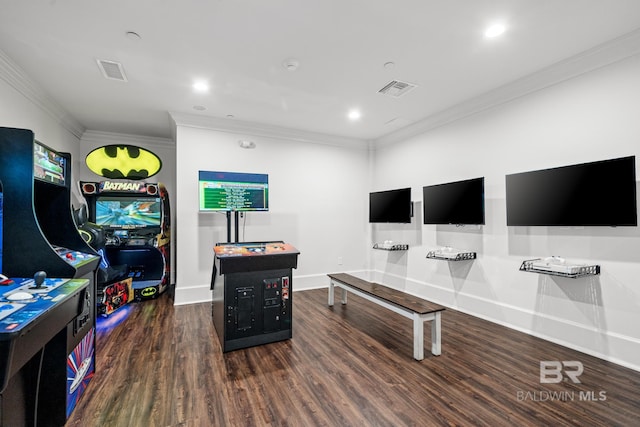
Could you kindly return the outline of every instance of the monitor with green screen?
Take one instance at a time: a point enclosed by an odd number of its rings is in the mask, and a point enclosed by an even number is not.
[[[200,211],[268,211],[268,174],[204,171],[199,171],[199,205]]]

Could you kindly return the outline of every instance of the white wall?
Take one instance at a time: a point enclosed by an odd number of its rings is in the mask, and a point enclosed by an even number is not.
[[[35,137],[41,142],[58,151],[67,152],[71,153],[75,160],[77,157],[79,138],[74,135],[67,130],[53,117],[34,104],[15,89],[4,81],[0,79],[0,126],[5,127],[29,129],[35,133]]]
[[[371,239],[377,241],[388,239],[408,241],[412,246],[407,253],[370,252],[373,277],[407,291],[478,316],[492,320],[640,370],[640,230],[636,227],[506,227],[505,174],[632,155],[640,156],[640,55],[623,61],[534,93],[503,105],[397,143],[378,148],[374,157],[373,189],[411,186],[418,214],[411,225],[375,226]],[[422,186],[472,178],[485,176],[486,225],[465,227],[421,225]],[[586,278],[570,279],[520,272],[519,267],[523,260],[551,255],[601,265],[601,275]],[[477,252],[478,257],[475,261],[451,262],[424,259],[428,250],[445,245]]]
[[[82,132],[80,125],[74,122],[60,106],[50,99],[32,82],[0,51],[0,127],[5,127],[29,129],[33,131],[37,140],[46,145],[58,151],[71,153],[72,159],[72,180],[77,180],[78,162],[79,136]],[[78,192],[73,192],[73,197],[78,197]]]
[[[269,212],[248,212],[240,232],[240,241],[259,241],[282,240],[295,246],[301,253],[294,275],[294,286],[296,290],[326,285],[326,272],[364,270],[366,262],[368,154],[364,144],[359,148],[341,148],[332,145],[296,141],[285,137],[269,136],[252,136],[191,126],[178,123],[176,139],[176,205],[177,253],[176,304],[210,300],[211,294],[209,290],[213,259],[213,245],[226,241],[226,217],[221,213],[199,213],[198,192],[198,170],[262,173],[269,174]],[[243,149],[237,144],[240,139],[249,139],[257,144],[255,149]]]

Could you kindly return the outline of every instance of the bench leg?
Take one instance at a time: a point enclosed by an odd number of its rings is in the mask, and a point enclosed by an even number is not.
[[[328,306],[333,306],[334,304],[334,285],[333,280],[331,280],[329,285],[328,294]]]
[[[419,314],[415,313],[413,315],[413,337],[414,355],[414,359],[419,360],[424,360],[424,320]]]
[[[431,328],[431,333],[432,349],[431,351],[433,355],[438,356],[441,354],[441,312],[436,312],[432,321]]]
[[[413,314],[414,354],[414,359],[419,360],[424,360],[424,321],[429,320],[431,321],[431,340],[432,344],[431,349],[431,353],[436,356],[441,355],[441,312],[436,312],[429,316],[422,316],[416,313]]]
[[[331,279],[329,286],[328,293],[328,303],[329,307],[334,305],[335,287],[334,283]],[[341,302],[343,305],[347,303],[347,291],[348,290],[343,287],[339,286],[341,289],[342,293],[341,298]]]

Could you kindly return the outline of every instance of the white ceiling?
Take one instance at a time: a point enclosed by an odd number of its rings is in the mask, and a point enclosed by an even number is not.
[[[491,92],[640,28],[640,0],[197,0],[0,0],[0,48],[25,74],[74,117],[87,130],[171,138],[170,112],[191,114],[373,141]],[[122,63],[128,83],[104,79],[96,63],[97,58]],[[376,92],[394,78],[419,86],[397,100]],[[484,39],[483,30],[496,20],[506,23],[507,32],[498,39]],[[206,79],[212,87],[207,94],[195,94],[190,87],[195,79]],[[353,123],[345,117],[351,108],[360,108],[363,118]],[[295,72],[287,71],[281,64],[290,57],[301,63]],[[128,30],[140,34],[140,41],[126,36]],[[391,69],[383,66],[389,61],[396,63]],[[194,106],[206,107],[205,111],[195,111]]]

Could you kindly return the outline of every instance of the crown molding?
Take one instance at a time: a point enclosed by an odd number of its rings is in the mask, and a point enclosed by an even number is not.
[[[237,134],[288,140],[291,141],[317,144],[335,146],[343,148],[347,147],[365,150],[367,149],[367,141],[360,139],[342,137],[294,129],[264,124],[233,119],[224,119],[184,113],[174,112],[169,112],[170,116],[174,124],[174,139],[175,137],[175,127],[182,126],[212,130]]]
[[[380,147],[400,142],[443,125],[465,118],[480,112],[506,103],[529,94],[618,62],[640,53],[640,28],[625,35],[587,50],[574,56],[558,62],[531,74],[442,111],[431,115],[417,122],[378,138],[373,141],[374,147]]]
[[[85,131],[85,127],[73,117],[59,104],[48,95],[43,89],[27,76],[27,74],[16,64],[0,49],[0,79],[5,81],[22,95],[43,111],[52,117],[64,128],[76,137],[80,139]]]
[[[138,145],[164,147],[175,147],[175,142],[168,138],[151,137],[145,136],[107,132],[89,130],[84,132],[81,139],[81,144],[91,143],[99,145],[121,145],[125,144],[132,145]]]

